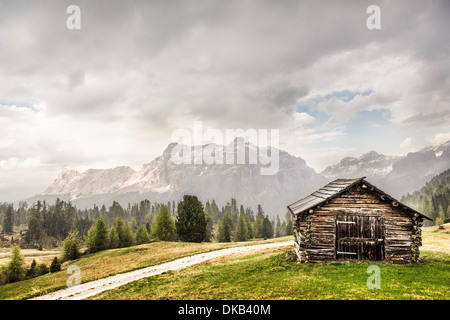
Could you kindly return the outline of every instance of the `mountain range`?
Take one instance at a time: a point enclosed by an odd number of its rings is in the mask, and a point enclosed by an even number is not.
[[[255,208],[259,203],[271,217],[285,214],[287,205],[307,195],[332,180],[339,178],[352,178],[366,176],[368,180],[398,199],[403,195],[418,189],[434,176],[450,167],[450,141],[438,146],[427,147],[417,152],[411,152],[403,156],[388,156],[372,151],[358,157],[345,157],[338,163],[328,167],[320,173],[307,165],[304,159],[292,155],[282,150],[268,148],[270,152],[279,151],[279,171],[273,175],[260,175],[261,167],[268,167],[260,164],[220,164],[175,164],[171,159],[172,150],[177,144],[171,143],[159,157],[144,165],[137,171],[125,166],[108,169],[90,169],[81,173],[77,171],[65,168],[45,191],[26,201],[32,202],[38,199],[52,201],[57,197],[71,201],[80,208],[103,204],[109,205],[115,200],[125,206],[129,203],[137,202],[145,198],[153,202],[165,203],[169,201],[181,199],[184,194],[194,194],[203,202],[214,199],[219,206],[224,205],[233,198],[244,205]],[[223,157],[227,151],[234,150],[236,155],[238,148],[245,148],[245,155],[258,147],[249,143],[238,143],[236,139],[231,146],[223,147]],[[202,151],[209,146],[204,144]],[[194,147],[190,148],[194,155]]]

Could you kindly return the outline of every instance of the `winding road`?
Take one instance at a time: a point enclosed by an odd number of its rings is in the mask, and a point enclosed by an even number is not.
[[[231,254],[268,249],[295,245],[293,241],[280,242],[265,244],[253,245],[223,249],[213,251],[194,255],[178,259],[168,262],[116,275],[77,285],[45,295],[39,296],[30,300],[81,300],[98,294],[105,291],[113,289],[131,282],[163,273],[168,271],[181,269],[187,267],[212,259]]]

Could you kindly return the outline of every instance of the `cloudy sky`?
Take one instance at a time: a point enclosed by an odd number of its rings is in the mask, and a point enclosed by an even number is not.
[[[267,1],[261,0],[215,1],[211,0],[179,1],[15,1],[1,0],[0,5],[0,201],[23,199],[45,190],[64,165],[80,170],[128,165],[136,170],[160,154],[170,142],[172,132],[179,128],[191,128],[195,120],[203,122],[203,126],[224,130],[228,128],[280,129],[280,148],[305,159],[317,172],[347,156],[358,156],[371,150],[390,155],[401,154],[450,140],[450,1],[419,1]],[[81,30],[68,30],[66,8],[73,3],[81,8]],[[370,15],[365,11],[373,3],[381,8],[381,30],[369,30],[365,23]]]

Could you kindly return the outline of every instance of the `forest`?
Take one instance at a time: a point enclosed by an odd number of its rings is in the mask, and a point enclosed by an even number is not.
[[[97,221],[101,218],[107,229],[114,228],[118,223],[123,225],[126,230],[130,229],[132,236],[131,244],[135,242],[138,231],[142,234],[145,228],[149,238],[158,240],[157,227],[158,217],[168,213],[165,224],[181,227],[180,223],[189,224],[189,221],[181,222],[179,213],[188,199],[197,204],[196,210],[204,215],[204,221],[205,229],[203,238],[197,238],[195,242],[208,241],[215,241],[224,242],[249,240],[255,238],[267,238],[283,236],[292,233],[292,226],[290,217],[287,212],[282,221],[279,216],[271,220],[259,204],[255,212],[252,208],[239,205],[233,197],[226,205],[219,207],[214,200],[202,203],[194,196],[185,196],[183,200],[178,202],[172,201],[165,204],[145,200],[123,207],[119,203],[114,201],[110,207],[103,205],[99,207],[95,205],[88,209],[78,209],[69,202],[58,199],[52,205],[40,200],[31,205],[21,201],[16,209],[12,204],[4,203],[0,204],[0,221],[1,227],[0,244],[4,247],[19,244],[21,248],[50,248],[60,246],[70,233],[76,233],[79,238],[83,240],[87,239],[91,227],[96,225]],[[181,235],[175,233],[171,240],[184,239]]]
[[[419,190],[412,193],[413,194],[408,194],[402,197],[401,202],[402,202],[421,212],[432,219],[434,221],[426,221],[424,225],[441,225],[450,222],[450,168],[430,180],[426,185]]]

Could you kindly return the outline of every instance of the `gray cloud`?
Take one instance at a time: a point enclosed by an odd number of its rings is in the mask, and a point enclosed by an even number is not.
[[[372,90],[370,97],[361,97],[347,104],[337,101],[319,106],[317,110],[328,114],[337,124],[344,125],[360,111],[383,107],[391,112],[393,124],[400,127],[419,121],[424,128],[447,132],[446,117],[450,99],[449,18],[450,14],[448,1],[209,1],[16,1],[0,2],[0,102],[0,132],[8,137],[9,144],[0,144],[1,162],[17,157],[19,163],[33,163],[25,160],[32,159],[56,168],[58,163],[84,167],[143,163],[158,155],[169,141],[172,130],[199,120],[218,129],[233,128],[280,128],[284,130],[299,129],[296,134],[282,136],[292,153],[306,151],[295,148],[298,140],[316,142],[327,133],[322,125],[319,133],[312,128],[313,116],[307,117],[309,130],[302,130],[295,114],[298,101],[311,101],[316,97],[346,90],[362,92]],[[366,7],[372,4],[380,4],[382,15],[382,30],[366,29]],[[66,28],[66,9],[72,3],[81,7],[82,30],[71,31]],[[12,107],[12,101],[36,101],[37,109],[24,112]],[[342,136],[333,129],[329,129],[331,138]],[[425,107],[434,108],[429,112],[424,111]]]

